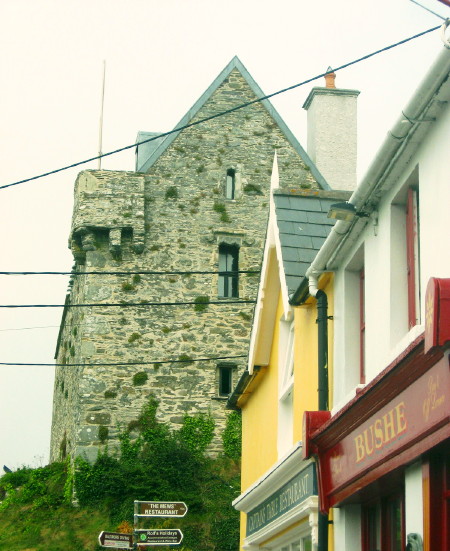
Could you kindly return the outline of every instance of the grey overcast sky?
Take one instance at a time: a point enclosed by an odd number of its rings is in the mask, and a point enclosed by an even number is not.
[[[441,24],[442,20],[407,0],[178,0],[0,0],[0,186],[97,155],[103,59],[106,63],[103,147],[104,153],[134,142],[138,130],[165,131],[172,129],[233,56],[237,55],[266,94],[292,85],[422,31]],[[94,163],[0,191],[0,271],[69,271],[73,263],[67,247],[72,208],[73,184],[80,169],[97,167]],[[426,36],[337,73],[337,87],[359,89],[359,171],[361,175],[442,46],[438,30]],[[15,468],[24,465],[42,465],[48,463],[54,371],[52,367],[0,366],[0,464]],[[0,309],[0,362],[49,363],[53,361],[61,309]],[[0,304],[63,304],[68,280],[62,276],[0,276]],[[306,149],[306,113],[301,107],[313,83],[273,99],[272,103]],[[103,169],[134,170],[134,150],[103,159]],[[436,0],[423,0],[423,4],[445,17],[450,17],[450,10]]]

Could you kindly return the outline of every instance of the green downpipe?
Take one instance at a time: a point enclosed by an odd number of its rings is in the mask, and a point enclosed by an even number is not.
[[[318,290],[316,294],[317,304],[318,344],[318,409],[322,411],[328,410],[328,316],[328,305],[326,292]],[[319,514],[318,523],[318,551],[328,551],[328,515]]]

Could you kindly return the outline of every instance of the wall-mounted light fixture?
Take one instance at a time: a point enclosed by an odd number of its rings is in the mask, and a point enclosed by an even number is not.
[[[357,214],[356,209],[354,205],[348,202],[342,202],[336,203],[331,205],[327,216],[329,218],[346,221],[348,222],[352,221]]]

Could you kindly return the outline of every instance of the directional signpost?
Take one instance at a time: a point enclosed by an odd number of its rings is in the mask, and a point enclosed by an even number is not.
[[[137,539],[137,545],[151,546],[152,545],[176,545],[181,543],[183,536],[181,530],[177,529],[157,529],[141,530],[141,529],[136,531]]]
[[[131,549],[133,544],[133,538],[132,534],[127,534],[108,532],[102,531],[99,535],[98,539],[101,546],[106,547],[112,548]]]
[[[99,536],[99,542],[101,546],[130,549],[139,546],[166,545],[179,545],[183,539],[183,535],[180,529],[138,529],[139,519],[153,517],[184,517],[188,511],[188,507],[184,502],[140,501],[134,501],[134,535],[105,532],[101,532]]]
[[[184,502],[164,502],[142,501],[136,501],[138,511],[136,516],[141,517],[183,517],[186,515],[188,508]]]

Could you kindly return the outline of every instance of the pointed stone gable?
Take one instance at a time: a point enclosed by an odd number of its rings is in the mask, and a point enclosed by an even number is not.
[[[185,414],[212,413],[216,423],[215,437],[210,451],[215,454],[221,447],[221,434],[226,422],[226,397],[221,394],[221,377],[223,372],[231,373],[233,386],[246,363],[254,303],[234,304],[236,300],[255,301],[260,275],[243,273],[225,284],[219,268],[232,261],[241,270],[260,271],[269,207],[270,180],[274,150],[278,155],[281,187],[296,189],[328,188],[303,150],[267,100],[167,136],[155,149],[151,148],[144,172],[84,171],[77,178],[70,245],[79,271],[171,271],[176,273],[165,275],[118,276],[114,275],[76,277],[68,299],[71,304],[105,303],[104,307],[66,308],[57,347],[57,363],[64,365],[56,370],[51,452],[54,460],[66,454],[83,455],[92,460],[106,443],[112,449],[117,446],[118,426],[131,426],[152,394],[160,401],[158,414],[174,428],[180,427]],[[219,76],[177,126],[211,116],[262,96],[262,92],[236,57]],[[138,306],[143,302],[197,302],[201,297],[220,303],[198,308],[195,304],[179,306]],[[129,302],[138,304],[132,307],[105,306]],[[237,297],[224,294],[224,288],[230,288]],[[218,357],[223,359],[192,361],[197,359]]]

